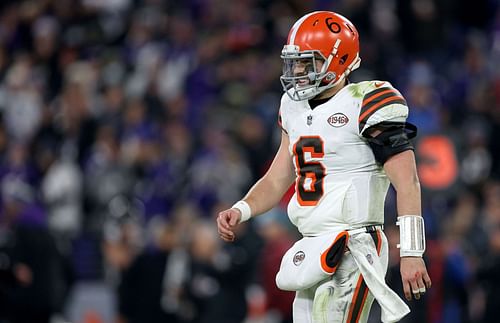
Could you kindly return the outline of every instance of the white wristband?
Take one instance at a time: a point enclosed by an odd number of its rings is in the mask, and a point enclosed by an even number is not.
[[[406,257],[410,256],[415,257],[421,257],[425,251],[426,247],[425,240],[425,229],[424,220],[422,216],[416,215],[404,215],[398,217],[396,224],[399,228],[400,232],[400,242],[397,246],[400,250],[400,257]]]
[[[233,205],[232,208],[238,209],[240,211],[241,215],[240,223],[244,222],[250,219],[251,217],[251,209],[248,203],[242,200],[240,200]]]

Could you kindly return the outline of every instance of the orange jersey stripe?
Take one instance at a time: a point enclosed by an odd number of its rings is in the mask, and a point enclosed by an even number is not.
[[[376,247],[377,253],[380,257],[381,248],[382,244],[382,239],[381,234],[379,230],[376,231],[377,237],[377,245]]]
[[[368,288],[366,288],[364,292],[358,314],[356,318],[355,323],[358,323],[363,309],[363,307],[365,303],[368,293]]]
[[[351,322],[353,314],[355,308],[356,300],[357,300],[359,291],[363,282],[363,277],[360,273],[356,287],[349,311],[348,317],[346,322],[348,323]]]
[[[387,90],[380,92],[374,95],[363,100],[362,105],[362,107],[366,106],[368,103],[372,101],[378,97],[382,96],[383,95],[391,92],[395,94],[396,95],[400,94],[398,93],[393,89],[387,89]]]
[[[367,110],[361,115],[360,116],[358,120],[360,122],[368,115],[373,111],[382,106],[386,103],[391,101],[400,100],[404,100],[404,98],[400,96],[392,96],[390,97],[385,99],[374,105],[369,109]]]

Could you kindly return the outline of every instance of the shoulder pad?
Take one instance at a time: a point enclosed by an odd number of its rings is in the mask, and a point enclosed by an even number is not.
[[[360,109],[358,121],[360,134],[368,127],[381,122],[388,121],[405,121],[408,114],[407,102],[399,91],[392,86],[389,82],[379,81],[368,81],[366,85]]]

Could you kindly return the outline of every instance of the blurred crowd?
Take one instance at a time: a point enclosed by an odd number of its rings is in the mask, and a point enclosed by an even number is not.
[[[423,206],[428,238],[426,257],[434,286],[421,302],[410,304],[413,310],[404,322],[496,322],[500,311],[500,247],[500,63],[500,4],[498,0],[339,0],[335,1],[263,0],[224,1],[220,0],[1,0],[0,9],[0,323],[70,322],[75,323],[237,322],[260,323],[290,323],[293,294],[277,290],[273,281],[282,255],[298,237],[285,214],[286,196],[282,204],[263,216],[242,226],[234,244],[221,243],[213,221],[217,212],[236,202],[266,170],[279,143],[280,131],[276,123],[282,88],[280,50],[295,19],[312,10],[334,10],[351,19],[360,32],[362,65],[350,80],[387,79],[405,95],[410,107],[410,121],[420,127],[416,151],[423,191]],[[387,197],[386,232],[393,248],[387,281],[401,294],[398,260],[395,200],[392,190]],[[377,322],[376,309],[370,321]]]

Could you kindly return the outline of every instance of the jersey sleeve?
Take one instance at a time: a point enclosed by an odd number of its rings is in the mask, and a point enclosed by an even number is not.
[[[286,115],[284,102],[284,98],[282,97],[278,114],[278,117],[277,122],[279,127],[287,134],[288,134],[287,128]]]
[[[358,119],[359,133],[361,136],[366,130],[372,126],[385,121],[396,122],[405,122],[408,116],[409,111],[406,100],[399,91],[392,86],[389,82],[377,81],[372,81],[367,84],[362,100]]]

